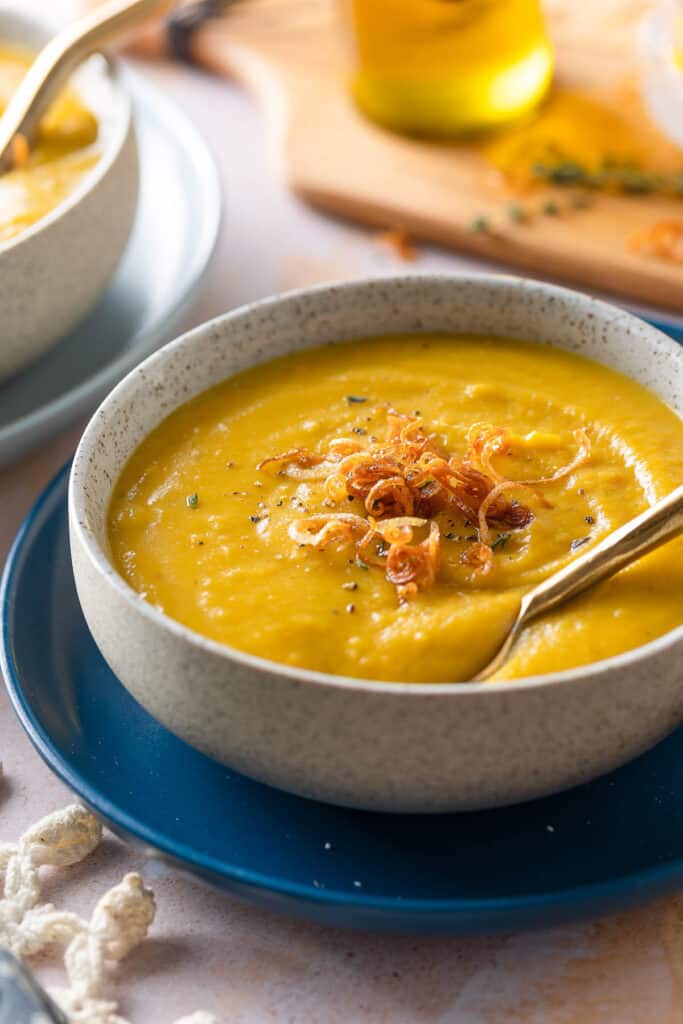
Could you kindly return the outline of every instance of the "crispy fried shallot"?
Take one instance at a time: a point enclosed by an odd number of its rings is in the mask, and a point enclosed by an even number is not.
[[[278,464],[282,467],[286,467],[291,464],[294,464],[300,468],[305,468],[316,466],[325,461],[325,457],[321,455],[314,453],[303,447],[293,448],[274,456],[268,457],[262,460],[257,464],[256,469],[260,470],[271,464]]]
[[[467,439],[469,445],[465,461],[478,468],[492,480],[498,483],[510,482],[492,464],[491,460],[494,455],[508,453],[512,448],[512,435],[506,429],[480,423],[473,426],[468,433]],[[591,451],[590,441],[583,429],[578,429],[573,432],[573,436],[579,447],[576,455],[567,465],[556,470],[551,476],[534,479],[518,480],[518,484],[531,488],[552,484],[568,477],[588,459]]]
[[[591,452],[591,446],[590,441],[584,430],[578,429],[572,433],[579,447],[577,453],[570,463],[556,471],[555,473],[548,477],[531,480],[520,481],[520,484],[529,487],[539,487],[551,484],[569,477],[572,473],[589,459]]]
[[[288,531],[290,538],[302,546],[313,546],[323,551],[329,544],[336,541],[342,546],[364,536],[368,528],[367,520],[357,515],[341,513],[309,515],[291,522]]]
[[[573,431],[579,449],[572,460],[551,475],[532,480],[513,480],[504,476],[491,460],[513,450],[513,435],[505,428],[479,422],[469,429],[464,457],[450,456],[436,435],[424,433],[421,416],[402,413],[383,405],[387,421],[385,440],[340,437],[330,442],[323,454],[300,447],[262,460],[257,467],[277,466],[279,472],[296,479],[315,479],[324,483],[325,504],[352,500],[361,502],[366,516],[337,512],[302,517],[289,524],[289,536],[298,544],[323,549],[332,543],[356,546],[356,558],[364,564],[384,567],[388,580],[396,586],[400,603],[432,585],[438,573],[441,535],[436,516],[460,512],[467,525],[476,524],[477,532],[460,560],[473,568],[475,577],[488,574],[494,565],[492,529],[522,530],[535,519],[531,508],[519,500],[520,495],[550,505],[537,489],[567,478],[590,457],[590,441],[583,430]],[[427,536],[415,543],[414,532],[427,529]]]
[[[492,571],[494,561],[492,548],[487,544],[481,541],[477,541],[470,544],[463,554],[461,560],[463,564],[471,566],[474,570],[475,574],[483,577]]]
[[[496,521],[496,509],[505,508],[505,519],[498,521],[512,528],[520,528],[530,523],[529,515],[533,516],[525,506],[509,504],[502,497],[505,492],[511,490],[530,490],[529,486],[513,481],[504,481],[495,485],[489,492],[480,505],[477,517],[478,523],[479,541],[489,548],[491,543],[489,521]],[[515,527],[514,518],[511,514],[514,510],[519,510],[520,524]]]
[[[404,603],[412,597],[419,589],[429,589],[433,584],[438,570],[440,547],[440,530],[438,525],[433,519],[429,526],[429,535],[421,542],[417,544],[402,542],[395,542],[390,544],[386,562],[386,578],[397,587],[399,602]]]

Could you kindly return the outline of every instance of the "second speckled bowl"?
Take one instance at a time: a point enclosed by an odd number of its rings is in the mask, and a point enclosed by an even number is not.
[[[166,415],[193,396],[242,369],[284,353],[328,342],[384,332],[474,332],[532,339],[589,355],[637,379],[683,414],[683,348],[631,315],[584,295],[542,283],[505,277],[470,277],[405,277],[324,287],[278,297],[236,311],[199,328],[150,357],[110,394],[87,427],[76,454],[70,483],[69,512],[73,564],[80,600],[92,634],[112,669],[139,702],[172,731],[202,751],[259,780],[305,796],[353,807],[399,812],[438,812],[504,805],[561,790],[615,768],[653,744],[683,719],[683,627],[619,657],[570,671],[512,682],[423,685],[363,681],[289,668],[220,645],[171,620],[132,590],[111,566],[105,529],[112,484],[137,445]]]
[[[137,148],[131,102],[120,83],[117,71],[98,55],[85,63],[74,76],[74,86],[98,118],[101,156],[72,194],[45,216],[10,240],[0,244],[0,381],[43,355],[86,315],[102,295],[118,265],[131,231],[137,205],[139,184]],[[37,52],[51,39],[49,28],[19,13],[0,10],[0,41]]]

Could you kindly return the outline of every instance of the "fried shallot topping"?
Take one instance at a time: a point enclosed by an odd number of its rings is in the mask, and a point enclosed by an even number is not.
[[[472,568],[474,577],[488,574],[494,566],[494,544],[490,529],[523,530],[535,519],[531,508],[518,498],[550,504],[538,490],[568,477],[590,457],[590,441],[583,430],[573,431],[579,449],[573,459],[550,475],[530,480],[507,479],[492,461],[513,451],[512,436],[507,429],[483,423],[475,424],[467,433],[467,449],[462,459],[448,453],[436,435],[424,432],[422,418],[384,407],[387,419],[386,437],[382,440],[341,437],[330,442],[323,454],[299,447],[262,460],[256,468],[277,467],[277,472],[298,480],[320,480],[324,485],[325,504],[332,505],[351,500],[360,502],[366,515],[335,512],[309,515],[293,520],[288,533],[295,543],[323,550],[332,543],[340,547],[354,544],[359,563],[384,568],[388,580],[395,585],[401,604],[433,584],[438,573],[440,554],[440,529],[436,516],[460,513],[467,525],[475,525],[477,532],[462,555],[462,563]],[[426,534],[422,540],[415,542],[416,529]]]

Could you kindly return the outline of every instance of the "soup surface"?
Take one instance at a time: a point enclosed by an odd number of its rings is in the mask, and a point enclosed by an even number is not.
[[[25,164],[0,178],[0,243],[8,241],[49,213],[73,192],[101,155],[97,146],[98,126],[96,118],[83,104],[72,89],[66,89],[47,112],[40,125],[35,143]],[[0,45],[0,116],[34,58],[30,52]]]
[[[653,394],[617,372],[567,352],[523,342],[483,337],[412,336],[365,339],[292,354],[234,376],[175,411],[138,447],[115,485],[108,520],[113,562],[130,585],[173,618],[215,640],[285,664],[369,679],[427,682],[469,679],[496,649],[525,591],[678,485],[683,478],[683,421]],[[558,670],[593,662],[644,643],[683,623],[683,541],[674,541],[528,628],[498,679]]]

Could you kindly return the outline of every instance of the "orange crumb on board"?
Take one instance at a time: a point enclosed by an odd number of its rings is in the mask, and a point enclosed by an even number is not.
[[[659,222],[635,235],[630,239],[629,246],[631,251],[663,260],[683,264],[683,221],[665,220]]]

